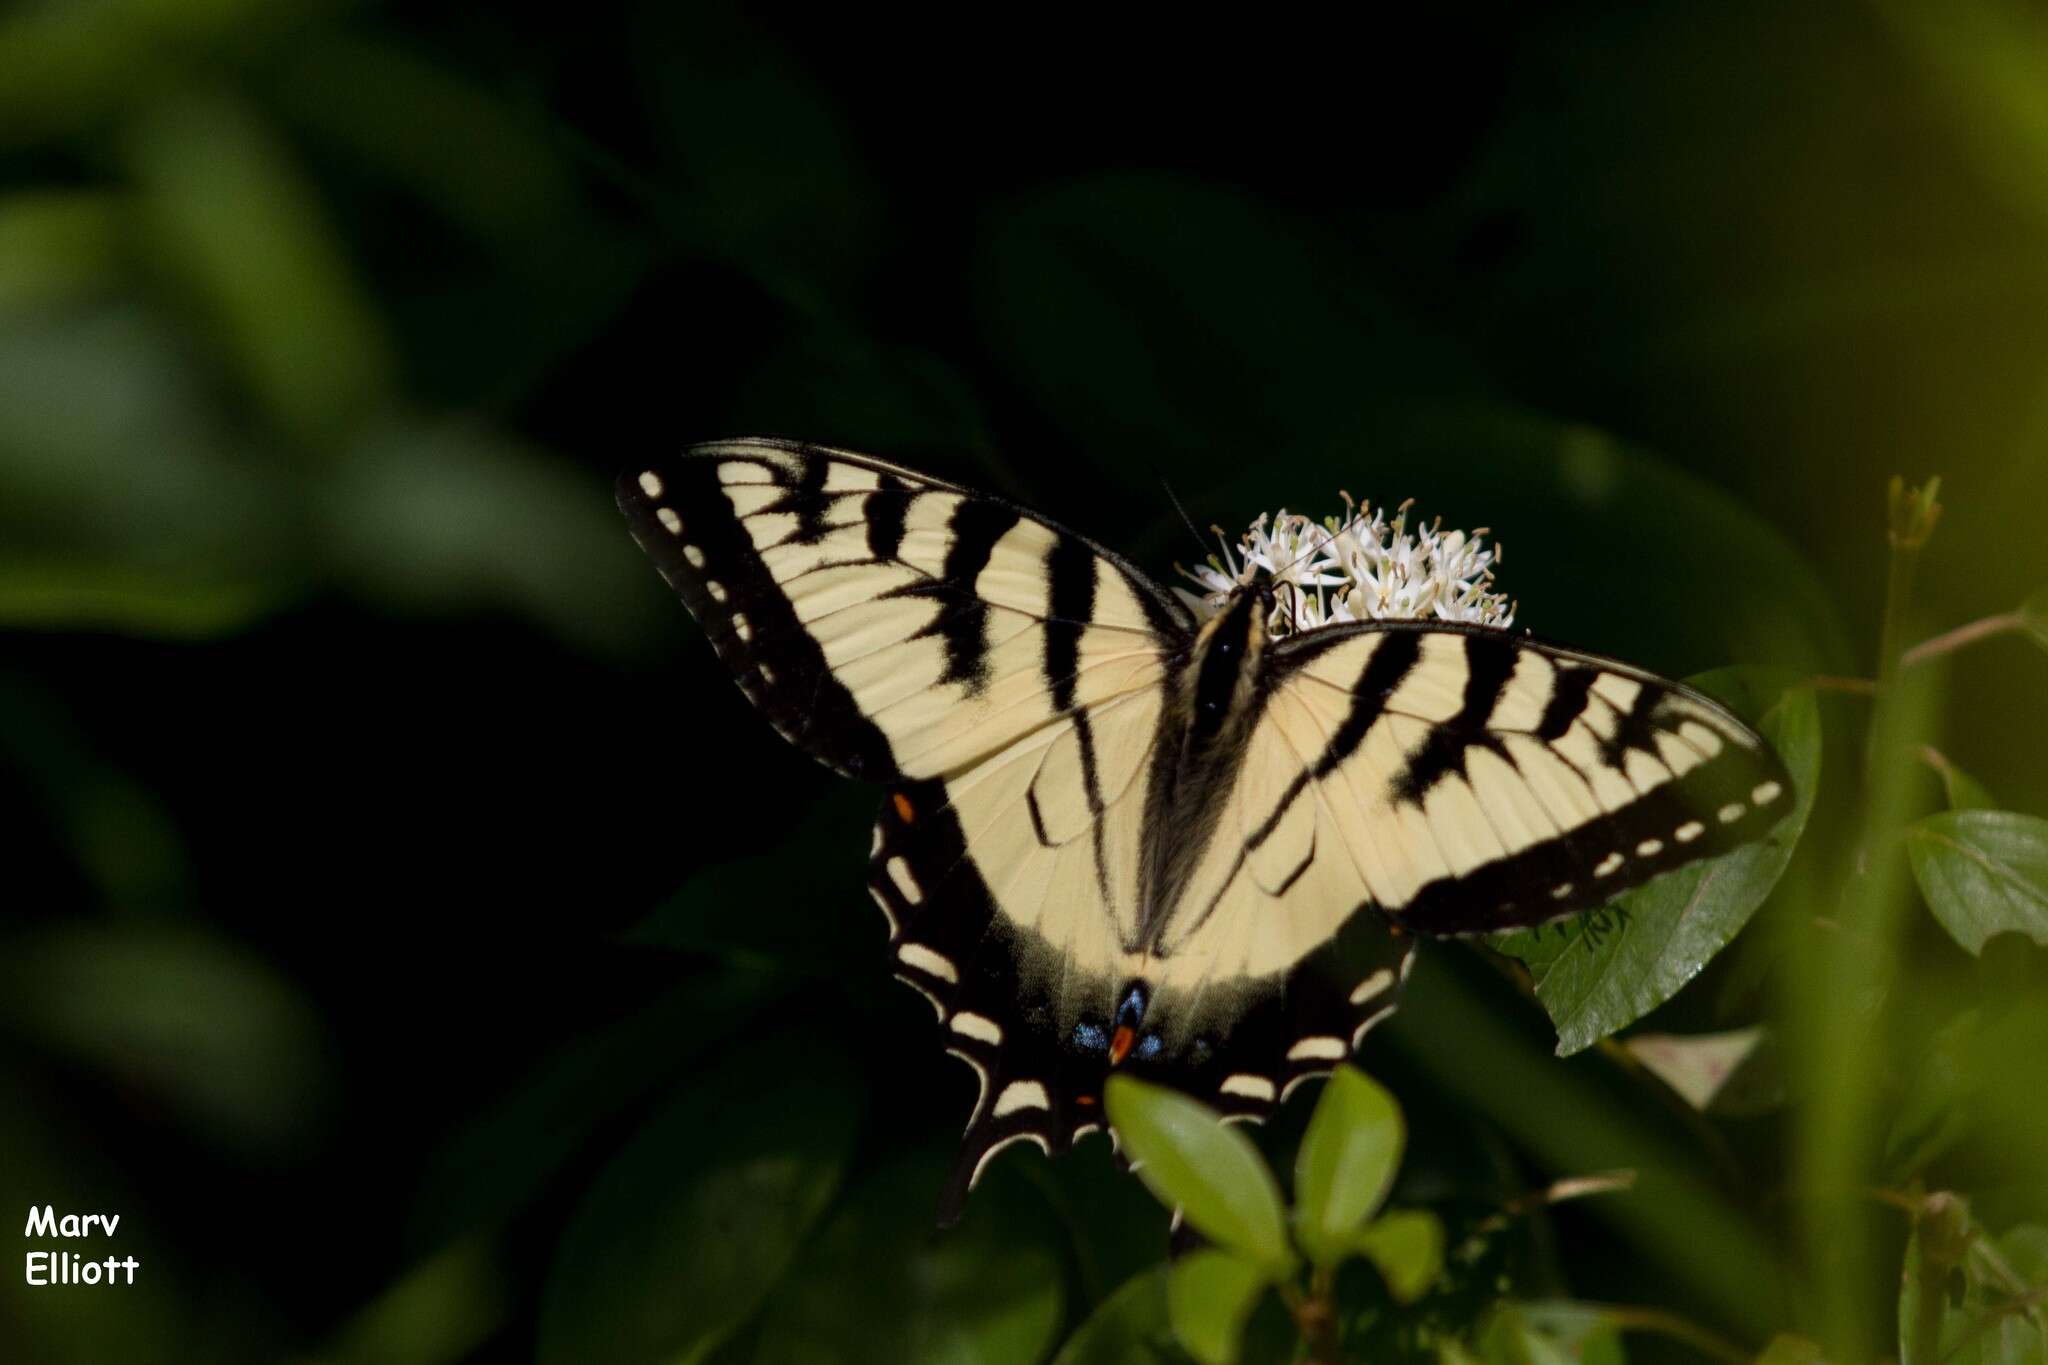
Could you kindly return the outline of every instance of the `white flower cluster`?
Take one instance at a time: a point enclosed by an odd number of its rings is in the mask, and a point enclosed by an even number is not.
[[[1443,530],[1440,521],[1409,530],[1409,503],[1402,503],[1389,522],[1383,509],[1356,506],[1346,493],[1347,518],[1319,523],[1285,510],[1256,518],[1234,552],[1226,541],[1206,565],[1179,570],[1205,590],[1201,595],[1176,589],[1202,619],[1221,609],[1234,588],[1267,579],[1277,594],[1267,630],[1275,638],[1343,622],[1423,618],[1506,627],[1512,623],[1514,608],[1505,595],[1491,590],[1499,548],[1482,546],[1485,527],[1471,533]]]

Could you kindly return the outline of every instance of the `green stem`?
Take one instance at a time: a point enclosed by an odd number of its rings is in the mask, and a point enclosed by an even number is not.
[[[1312,1273],[1308,1292],[1304,1294],[1293,1285],[1284,1283],[1278,1286],[1283,1301],[1294,1319],[1312,1365],[1342,1365],[1337,1329],[1337,1317],[1334,1296],[1334,1271],[1319,1267]]]
[[[1905,634],[1911,603],[1911,591],[1920,553],[1941,515],[1938,500],[1939,479],[1931,480],[1922,488],[1906,490],[1901,479],[1893,478],[1889,491],[1889,519],[1888,536],[1890,549],[1885,610],[1880,641],[1878,682],[1881,688],[1893,681],[1906,651]]]
[[[1909,491],[1894,479],[1889,504],[1890,555],[1861,813],[1837,907],[1841,933],[1812,937],[1807,944],[1808,962],[1798,979],[1828,983],[1824,991],[1802,990],[1787,1000],[1799,1027],[1813,1101],[1798,1113],[1797,1183],[1807,1189],[1843,1191],[1839,1196],[1815,1198],[1802,1209],[1802,1237],[1831,1358],[1868,1360],[1876,1355],[1873,1325],[1881,1315],[1869,1295],[1878,1281],[1876,1210],[1848,1192],[1865,1187],[1880,1156],[1872,1114],[1880,1096],[1882,1007],[1896,978],[1907,897],[1903,872],[1889,837],[1910,812],[1914,758],[1908,741],[1923,729],[1931,694],[1925,673],[1903,671],[1918,558],[1939,516],[1935,483]]]

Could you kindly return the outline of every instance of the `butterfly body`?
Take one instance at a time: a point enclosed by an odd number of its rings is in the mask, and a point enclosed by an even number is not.
[[[1055,1152],[1100,1126],[1102,1081],[1119,1067],[1181,1087],[1234,1116],[1261,1118],[1297,1083],[1342,1061],[1395,1007],[1419,935],[1469,934],[1541,922],[1606,900],[1664,870],[1762,836],[1790,806],[1789,782],[1769,746],[1713,700],[1634,668],[1491,628],[1432,621],[1366,621],[1270,639],[1271,585],[1243,584],[1206,621],[1117,556],[1025,510],[866,456],[779,441],[746,440],[699,447],[621,478],[620,503],[640,541],[684,599],[742,688],[784,736],[839,772],[886,787],[869,859],[869,890],[889,920],[894,972],[932,1001],[947,1048],[971,1065],[981,1085],[945,1210],[953,1215],[993,1153],[1023,1139]]]

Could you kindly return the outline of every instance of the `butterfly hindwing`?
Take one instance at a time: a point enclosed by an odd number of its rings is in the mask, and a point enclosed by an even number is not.
[[[1006,913],[988,882],[962,817],[977,803],[950,799],[944,782],[902,786],[888,794],[878,818],[869,865],[869,890],[889,921],[894,972],[932,1003],[945,1050],[968,1064],[978,1088],[940,1216],[950,1223],[994,1154],[1019,1141],[1056,1155],[1106,1123],[1100,1107],[1119,995],[1133,987],[1132,962],[1106,975],[1101,964],[1119,962],[1124,954],[1086,890],[1067,912],[1074,933],[1095,936],[1095,942],[1051,942],[1039,927]],[[1326,1073],[1360,1046],[1369,1030],[1393,1013],[1413,960],[1414,940],[1391,933],[1370,910],[1279,976],[1256,982],[1218,966],[1213,984],[1197,979],[1176,998],[1176,979],[1166,973],[1143,987],[1158,997],[1153,1016],[1171,1020],[1177,1011],[1207,1021],[1199,1031],[1149,1029],[1120,1065],[1132,1074],[1182,1089],[1231,1118],[1262,1120],[1302,1081]]]

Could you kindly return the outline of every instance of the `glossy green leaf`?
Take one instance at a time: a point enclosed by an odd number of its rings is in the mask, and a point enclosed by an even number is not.
[[[1354,1249],[1374,1263],[1394,1300],[1405,1305],[1421,1297],[1443,1274],[1445,1263],[1445,1235],[1441,1220],[1427,1210],[1394,1210],[1368,1224],[1354,1239]]]
[[[1167,1291],[1169,1315],[1175,1337],[1184,1349],[1203,1365],[1231,1365],[1238,1359],[1246,1323],[1272,1278],[1267,1269],[1220,1249],[1201,1249],[1182,1258],[1171,1267]]]
[[[1493,946],[1529,966],[1539,999],[1557,1027],[1559,1056],[1574,1054],[1633,1022],[1676,994],[1740,930],[1778,882],[1804,830],[1819,784],[1822,740],[1818,710],[1810,690],[1787,690],[1763,715],[1758,728],[1783,758],[1797,793],[1794,810],[1768,840],[1666,874],[1617,898],[1607,907],[1556,925],[1493,939]],[[1748,669],[1727,669],[1693,678],[1692,683],[1744,710],[1768,689],[1767,676]]]
[[[1406,1132],[1398,1105],[1387,1090],[1354,1066],[1339,1066],[1328,1079],[1298,1150],[1295,1175],[1294,1231],[1299,1245],[1317,1265],[1332,1266],[1350,1253],[1361,1224],[1382,1204],[1398,1170]]]
[[[538,1365],[575,1365],[594,1360],[640,1365],[700,1361],[748,1321],[788,1267],[840,1184],[856,1132],[861,1099],[849,1060],[822,1039],[785,1039],[736,1051],[711,1073],[690,1084],[640,1131],[599,1175],[558,1244],[539,1307]]]
[[[1179,1356],[1172,1346],[1173,1333],[1168,1314],[1167,1284],[1168,1266],[1159,1266],[1133,1276],[1103,1301],[1068,1339],[1051,1365],[1168,1365]]]
[[[2048,820],[2008,811],[1966,810],[1938,813],[1919,820],[1906,831],[1906,845],[1920,889],[1934,915],[1961,945],[1973,953],[1980,953],[1986,940],[2000,933],[2017,932],[2048,946]]]
[[[1212,1241],[1280,1274],[1292,1264],[1279,1189],[1258,1150],[1242,1132],[1221,1122],[1213,1111],[1175,1090],[1123,1076],[1113,1076],[1105,1088],[1105,1109],[1141,1179],[1165,1205],[1181,1209],[1188,1222]]]
[[[980,1183],[960,1225],[941,1233],[932,1227],[938,1191],[949,1156],[934,1152],[897,1161],[863,1182],[819,1229],[765,1307],[751,1358],[755,1365],[806,1365],[829,1360],[845,1365],[999,1365],[1042,1360],[1057,1339],[1064,1307],[1063,1267],[1053,1247],[1057,1233],[1040,1214],[1040,1202],[1022,1181],[1006,1184],[995,1171]]]

